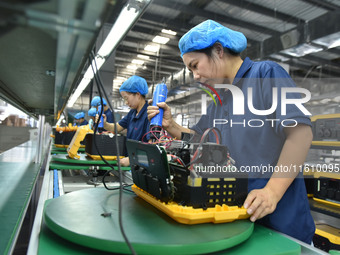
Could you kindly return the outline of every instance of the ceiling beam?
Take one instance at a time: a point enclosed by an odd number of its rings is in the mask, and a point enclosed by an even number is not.
[[[278,35],[279,33],[278,31],[262,26],[229,16],[223,15],[196,7],[192,5],[188,5],[182,4],[178,2],[172,2],[168,0],[153,0],[153,5],[157,5],[178,10],[184,13],[192,15],[199,16],[210,19],[214,18],[213,19],[218,22],[222,22],[237,26],[242,27],[262,33],[273,35]]]
[[[261,44],[260,57],[261,59],[274,53],[278,53],[283,50],[305,43],[308,43],[314,40],[336,32],[340,31],[340,17],[339,13],[334,11],[335,12],[329,12],[312,20],[308,21],[308,23],[298,25],[295,29],[289,31],[281,34],[278,36],[274,36],[265,40]]]
[[[271,17],[272,18],[279,19],[286,22],[291,23],[299,24],[300,23],[304,23],[305,21],[304,20],[299,18],[279,11],[275,9],[272,9],[262,5],[260,5],[248,0],[219,0],[222,2],[226,3],[254,12]]]
[[[310,4],[315,5],[315,6],[323,8],[330,11],[339,10],[340,10],[340,6],[337,5],[327,1],[328,0],[301,0],[303,1]]]
[[[330,60],[329,60],[314,56],[310,54],[308,55],[306,55],[301,58],[304,59],[305,59],[313,62],[320,65],[320,64],[323,65],[327,65],[331,67],[333,67],[339,69],[340,72],[340,65],[339,63],[335,63]]]

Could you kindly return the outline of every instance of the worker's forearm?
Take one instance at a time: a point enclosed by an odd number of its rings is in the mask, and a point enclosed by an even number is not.
[[[268,182],[266,186],[274,192],[277,197],[278,201],[280,200],[288,188],[301,170],[308,152],[312,139],[312,134],[309,126],[301,125],[303,126],[296,126],[294,132],[288,133],[287,138],[281,152],[276,168],[277,171],[274,172],[271,178]]]
[[[112,123],[104,122],[104,129],[106,129],[108,131],[115,132],[115,127],[114,123]]]
[[[178,124],[173,120],[172,120],[170,124],[166,129],[167,132],[173,137],[179,139],[181,138],[181,133],[191,133],[195,132]]]

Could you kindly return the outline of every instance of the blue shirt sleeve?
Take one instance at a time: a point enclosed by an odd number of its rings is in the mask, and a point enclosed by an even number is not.
[[[311,123],[309,115],[305,115],[301,110],[296,104],[286,104],[286,106],[283,105],[287,112],[282,112],[282,100],[283,96],[282,89],[284,88],[288,89],[293,88],[297,88],[294,82],[287,72],[279,65],[273,62],[271,66],[267,71],[263,79],[262,86],[263,95],[263,99],[266,109],[268,109],[272,106],[273,102],[273,88],[277,88],[277,97],[274,96],[274,98],[277,98],[277,106],[276,111],[272,114],[271,118],[279,120],[275,122],[275,132],[279,134],[279,135],[283,135],[283,130],[285,126],[294,125],[297,123],[300,124],[305,124],[311,126]],[[298,102],[301,98],[301,94],[297,92],[291,93],[286,93],[286,99],[294,99],[294,102]]]
[[[206,115],[202,115],[198,122],[193,126],[190,129],[194,130],[197,134],[202,135],[206,129],[213,127],[212,121],[211,117],[213,116],[213,109],[214,105],[212,101],[208,106]]]
[[[112,111],[109,109],[105,111],[106,119],[107,122],[110,123],[114,123],[114,117]]]
[[[122,119],[118,122],[119,125],[124,128],[127,129],[128,125],[129,127],[129,122],[131,118],[130,115],[131,115],[131,111],[129,111],[129,113]]]

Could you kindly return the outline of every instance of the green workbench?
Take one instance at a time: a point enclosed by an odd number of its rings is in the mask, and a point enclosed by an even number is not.
[[[57,146],[53,145],[51,147],[51,155],[56,154],[67,154],[67,148],[55,147]],[[79,148],[78,151],[78,153],[82,153],[85,152],[85,148]]]
[[[75,159],[69,158],[67,154],[56,154],[51,157],[50,165],[50,169],[66,170],[69,169],[76,170],[83,169],[87,169],[92,166],[96,166],[98,171],[99,170],[111,170],[113,169],[104,162],[105,161],[99,160],[95,160],[89,157],[85,154],[77,154],[81,157],[79,159]],[[118,170],[117,164],[117,160],[107,160],[107,162],[113,166],[115,170]],[[121,167],[121,170],[128,171],[130,170],[130,167]]]
[[[10,253],[14,245],[29,203],[31,198],[32,192],[38,177],[41,164],[34,163],[37,149],[37,145],[36,142],[29,141],[0,154],[0,178],[1,182],[0,189],[0,254],[6,254]]]
[[[211,251],[219,254],[300,254],[301,249],[300,245],[276,232],[270,230],[259,225],[255,225],[247,220],[238,220],[230,223],[218,224],[211,224],[185,225],[176,222],[166,215],[135,195],[125,191],[123,195],[123,225],[127,236],[138,254],[206,254]],[[103,188],[96,188],[77,191],[47,201],[44,210],[44,223],[40,234],[38,254],[110,254],[106,252],[128,253],[129,251],[120,232],[118,222],[118,191],[109,191]]]

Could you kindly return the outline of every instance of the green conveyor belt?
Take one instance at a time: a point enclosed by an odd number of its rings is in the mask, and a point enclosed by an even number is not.
[[[100,160],[96,160],[92,159],[85,154],[77,154],[81,157],[78,159],[73,159],[68,157],[68,155],[63,154],[59,154],[57,155],[53,155],[51,158],[51,162],[60,163],[75,164],[94,165],[106,165],[106,163],[104,161]],[[116,160],[107,160],[107,162],[114,165],[118,163],[117,162]]]
[[[182,254],[207,253],[209,249],[216,254],[230,254],[234,255],[247,254],[271,255],[273,254],[290,255],[302,253],[300,245],[269,229],[245,220],[222,224],[184,225],[176,222],[141,199],[132,194],[123,192],[123,223],[126,234],[139,254]],[[95,188],[71,193],[56,199],[47,201],[44,212],[46,220],[42,228],[39,241],[39,254],[59,255],[66,254],[70,255],[91,254],[96,255],[119,254],[126,251],[123,244],[116,244],[122,241],[117,220],[118,191],[108,191],[102,188]],[[111,217],[100,216],[104,212],[111,212]],[[243,231],[244,235],[237,240],[237,234]],[[146,243],[151,245],[147,248],[141,248]],[[247,240],[247,236],[251,233],[254,225],[254,231]],[[113,251],[109,253],[101,250],[103,249]],[[232,241],[235,246],[230,247]],[[99,245],[98,249],[92,248]],[[117,243],[112,240],[116,239]],[[100,241],[97,239],[105,239]]]
[[[1,182],[0,189],[0,254],[8,254],[14,244],[16,235],[20,228],[25,212],[30,200],[32,192],[38,176],[41,164],[34,163],[36,152],[36,143],[29,141],[0,154],[0,178]]]
[[[87,169],[90,167],[85,165],[70,164],[54,163],[53,162],[49,164],[49,169],[54,170],[52,169],[65,170],[76,170]],[[100,165],[97,170],[107,170],[105,171],[112,170],[112,168],[108,166],[107,166]],[[130,167],[121,167],[121,170],[125,171],[129,171],[130,169]],[[118,166],[114,165],[114,170],[118,170]]]
[[[225,224],[210,224],[186,225],[178,223],[173,220],[140,198],[131,193],[124,193],[123,210],[124,229],[135,249],[138,254],[180,254],[197,253],[204,254],[221,250],[231,247],[240,243],[247,239],[251,234],[253,230],[253,223],[247,220],[241,220]],[[126,253],[130,252],[119,230],[118,213],[118,203],[119,193],[116,191],[109,191],[104,188],[97,188],[95,189],[86,189],[70,193],[47,202],[44,212],[44,219],[47,226],[54,232],[66,239],[72,242],[96,249],[109,252]],[[104,217],[102,213],[110,213],[112,216]]]

